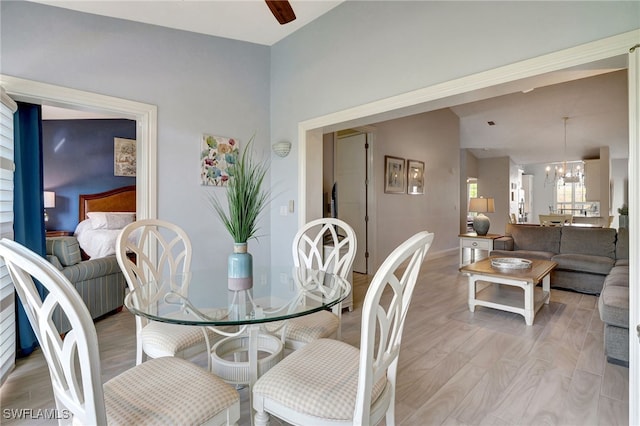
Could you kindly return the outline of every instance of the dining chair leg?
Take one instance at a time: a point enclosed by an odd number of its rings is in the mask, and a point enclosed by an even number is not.
[[[270,416],[267,412],[263,411],[257,411],[256,413],[255,411],[254,422],[254,426],[268,426],[270,421]]]

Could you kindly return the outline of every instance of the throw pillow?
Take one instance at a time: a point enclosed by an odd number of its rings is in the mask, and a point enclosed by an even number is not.
[[[135,221],[135,213],[127,212],[91,212],[87,214],[91,222],[93,229],[122,229],[127,225]]]

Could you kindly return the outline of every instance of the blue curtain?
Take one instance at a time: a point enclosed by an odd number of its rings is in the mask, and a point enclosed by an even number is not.
[[[44,215],[43,182],[42,134],[41,113],[41,106],[18,102],[18,108],[14,116],[14,135],[15,143],[14,160],[16,167],[14,178],[14,239],[28,248],[44,257],[46,253]],[[20,301],[16,306],[18,356],[27,356],[39,345]],[[43,287],[36,283],[41,295],[45,295]]]

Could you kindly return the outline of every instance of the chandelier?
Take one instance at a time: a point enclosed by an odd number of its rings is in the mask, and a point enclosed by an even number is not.
[[[584,184],[584,174],[583,161],[565,161],[551,163],[545,167],[546,174],[545,179],[545,186],[548,184],[558,185],[559,184],[563,185],[569,183],[575,183]],[[566,159],[567,145],[567,123],[568,117],[563,117],[564,123],[564,156]]]

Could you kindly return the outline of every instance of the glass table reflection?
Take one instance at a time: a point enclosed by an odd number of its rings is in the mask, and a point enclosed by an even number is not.
[[[143,316],[151,320],[177,324],[218,327],[235,326],[244,326],[288,319],[331,308],[346,298],[352,289],[350,283],[336,275],[312,269],[302,268],[286,268],[288,269],[254,271],[253,289],[234,291],[227,288],[226,271],[213,271],[205,270],[169,276],[142,286],[125,296],[125,305],[133,314]]]
[[[286,325],[286,320],[331,308],[345,299],[351,293],[351,284],[339,276],[314,269],[288,268],[254,269],[252,289],[235,291],[228,289],[226,270],[195,270],[189,273],[167,276],[141,286],[127,295],[123,304],[133,313],[155,321],[177,324],[206,327],[225,337],[212,346],[212,371],[231,383],[253,385],[260,374],[282,358],[283,347],[282,342]],[[283,322],[278,332],[280,338],[266,332],[261,325],[276,321]],[[245,351],[246,361],[236,354],[231,362],[221,359],[228,352]],[[274,356],[258,359],[258,353],[267,351]]]

